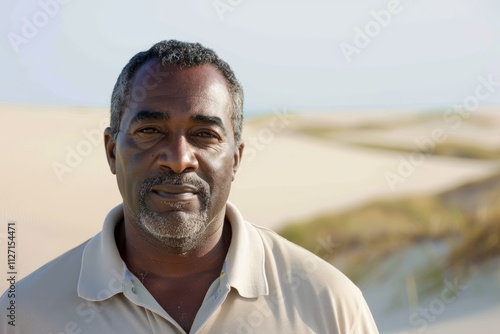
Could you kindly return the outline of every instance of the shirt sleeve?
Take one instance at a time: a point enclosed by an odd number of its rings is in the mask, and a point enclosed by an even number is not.
[[[361,296],[358,302],[358,307],[353,317],[350,327],[346,329],[346,333],[351,334],[378,334],[379,332],[370,310],[365,300],[360,293]]]

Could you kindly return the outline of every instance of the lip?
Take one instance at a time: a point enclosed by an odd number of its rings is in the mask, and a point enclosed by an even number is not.
[[[163,185],[154,186],[151,191],[160,198],[165,201],[185,201],[190,200],[196,197],[198,193],[198,189],[196,187],[189,185],[175,185],[165,184]]]

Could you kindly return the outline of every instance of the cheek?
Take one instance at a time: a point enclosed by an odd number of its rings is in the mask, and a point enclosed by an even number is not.
[[[146,159],[142,158],[138,155],[123,154],[123,152],[119,152],[116,156],[117,160],[116,169],[116,175],[118,187],[123,198],[129,200],[129,202],[131,198],[138,197],[133,194],[137,194],[140,190],[141,181],[143,178],[141,171],[141,165],[143,170]]]
[[[118,187],[121,194],[124,200],[129,197],[127,193],[130,189],[130,187],[127,182],[128,178],[127,177],[127,173],[128,171],[126,167],[130,167],[129,166],[128,164],[124,164],[124,157],[119,154],[117,154],[116,159],[117,157],[116,164],[116,178]]]
[[[223,193],[229,192],[230,185],[232,181],[232,169],[233,159],[232,155],[224,154],[216,158],[206,159],[204,165],[205,165],[204,172],[206,175],[206,179],[209,183],[212,189],[212,192]]]

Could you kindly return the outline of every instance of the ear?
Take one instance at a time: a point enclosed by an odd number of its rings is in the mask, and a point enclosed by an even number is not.
[[[116,141],[115,136],[110,127],[107,127],[104,131],[104,140],[105,148],[108,164],[112,173],[116,175],[116,155],[115,157]]]
[[[243,154],[244,147],[244,143],[242,140],[235,150],[233,160],[233,165],[232,180],[234,181],[236,173],[239,168]]]

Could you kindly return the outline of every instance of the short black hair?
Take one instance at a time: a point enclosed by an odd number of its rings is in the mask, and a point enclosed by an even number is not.
[[[232,98],[232,112],[231,116],[234,132],[235,143],[239,143],[241,139],[241,135],[243,124],[243,104],[244,96],[243,89],[229,65],[223,60],[212,50],[203,46],[199,43],[192,43],[173,40],[165,40],[155,44],[149,50],[137,53],[130,60],[122,70],[113,89],[111,101],[111,116],[110,125],[114,134],[119,133],[119,125],[123,111],[130,101],[132,90],[132,79],[137,70],[146,62],[152,59],[157,60],[164,66],[173,65],[188,68],[206,64],[210,64],[216,67],[223,75],[227,81],[229,92]]]

